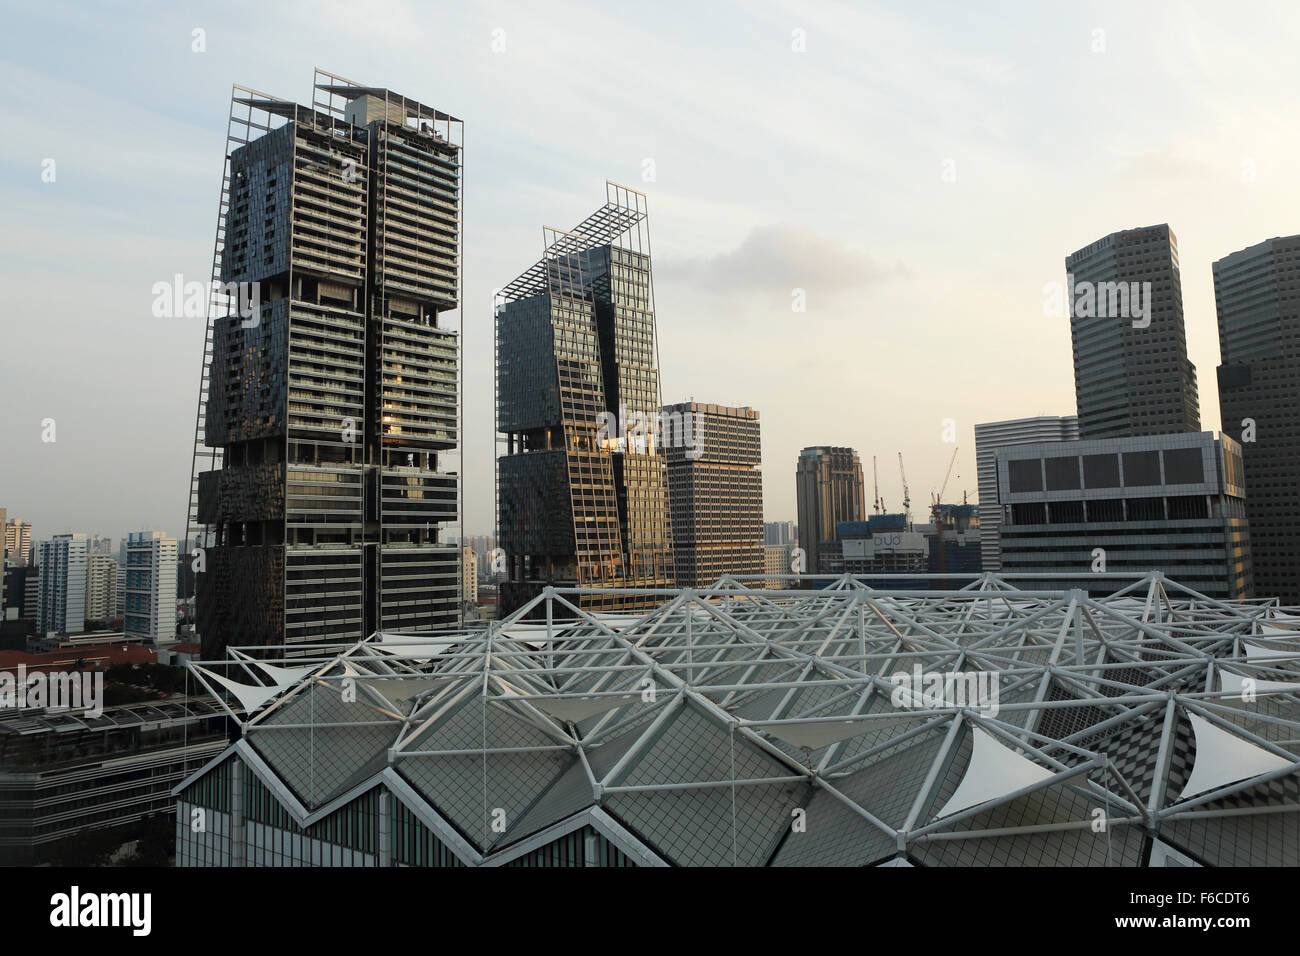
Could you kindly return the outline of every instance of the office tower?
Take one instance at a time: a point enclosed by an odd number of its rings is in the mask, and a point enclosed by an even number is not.
[[[177,542],[161,531],[143,531],[130,534],[127,539],[127,553],[123,629],[127,640],[147,641],[155,645],[175,640],[176,629],[176,608]]]
[[[820,571],[822,551],[829,553],[836,549],[837,527],[840,522],[866,520],[862,467],[857,452],[847,447],[815,446],[801,450],[796,469],[796,486],[799,547],[803,550],[806,572]]]
[[[510,568],[501,586],[500,612],[507,615],[549,585],[599,589],[672,587],[674,574],[663,445],[682,437],[660,434],[660,394],[645,195],[608,182],[606,203],[570,232],[546,228],[543,258],[500,291],[496,307],[498,540]],[[585,609],[644,609],[665,599],[661,596],[587,594],[577,600]]]
[[[39,621],[40,599],[40,568],[39,563],[33,563],[28,566],[24,584],[24,595],[23,610],[21,616],[23,620]]]
[[[1241,442],[1248,493],[1247,506],[1256,591],[1259,597],[1280,597],[1283,603],[1300,603],[1300,304],[1300,236],[1271,239],[1232,254],[1213,264],[1221,360],[1218,375],[1222,427]]]
[[[477,603],[478,587],[477,556],[473,548],[466,545],[461,548],[462,557],[461,572],[462,601],[469,604]]]
[[[764,545],[794,545],[797,541],[798,526],[792,521],[764,522]]]
[[[87,555],[86,572],[86,620],[104,623],[114,618],[116,612],[117,594],[118,562],[106,553],[92,553]]]
[[[763,572],[766,577],[764,587],[771,589],[784,589],[790,586],[790,582],[783,580],[778,576],[794,574],[791,568],[793,543],[784,544],[764,544],[763,549],[763,555],[764,565]]]
[[[1065,258],[1067,277],[1066,299],[1071,330],[1080,439],[1090,439],[1195,432],[1200,431],[1199,404],[1195,370],[1187,355],[1176,236],[1167,224],[1112,233]]]
[[[112,555],[111,538],[97,535],[88,536],[87,547],[87,551],[88,555]]]
[[[31,523],[14,518],[9,518],[4,522],[5,536],[4,547],[9,551],[9,564],[26,564],[30,561],[31,543]]]
[[[998,494],[1004,512],[1000,530],[1002,575],[1019,587],[1084,588],[1095,594],[1111,593],[1129,583],[1121,579],[1096,577],[1096,572],[1142,574],[1158,569],[1186,587],[1214,598],[1240,598],[1252,596],[1251,551],[1240,445],[1231,438],[1204,432],[1125,438],[1027,444],[1002,448],[997,454]],[[1062,577],[1029,581],[1015,578],[1015,572],[1052,573]]]
[[[1020,444],[1054,441],[1076,441],[1080,436],[1077,416],[1041,416],[1028,418],[979,424],[975,425],[975,433],[979,502],[979,527],[982,569],[986,571],[996,571],[1001,567],[998,549],[998,530],[1001,520],[1001,507],[998,502],[996,455],[999,448]]]
[[[38,563],[40,570],[37,615],[37,633],[44,634],[52,632],[79,633],[85,631],[87,547],[86,535],[79,533],[58,535],[40,543],[38,550]]]
[[[356,640],[380,630],[417,631],[453,627],[460,621],[459,550],[444,537],[457,516],[457,475],[448,469],[458,440],[458,333],[445,327],[445,314],[460,307],[461,121],[387,89],[364,88],[318,70],[311,108],[236,87],[217,265],[222,283],[238,283],[213,312],[201,391],[188,546],[196,543],[196,622],[205,657],[217,656],[227,643],[274,646]]]
[[[689,440],[665,442],[676,581],[678,587],[707,587],[724,575],[754,575],[763,573],[763,551],[761,449],[759,413],[748,407],[735,408],[692,401],[664,406],[661,417],[667,429]]]

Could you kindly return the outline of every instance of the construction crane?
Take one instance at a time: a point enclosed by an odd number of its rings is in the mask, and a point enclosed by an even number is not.
[[[941,503],[943,494],[950,479],[954,463],[959,449],[955,447],[952,455],[942,484],[937,494],[932,493],[932,505],[938,505]]]
[[[939,573],[946,573],[946,558],[944,550],[944,534],[942,504],[942,498],[951,476],[958,450],[955,446],[943,481],[938,492],[932,494],[931,519],[935,534],[936,560],[936,568]]]
[[[873,508],[875,513],[879,514],[883,512],[883,504],[879,494],[877,461],[877,457],[873,455]]]
[[[905,521],[910,520],[910,494],[907,483],[901,451],[898,451],[898,458],[903,488],[903,512],[905,516]]]

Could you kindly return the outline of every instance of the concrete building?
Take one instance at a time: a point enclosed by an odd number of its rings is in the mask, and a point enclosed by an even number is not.
[[[1072,340],[1080,439],[1107,438],[1200,431],[1199,403],[1195,367],[1187,358],[1177,240],[1167,224],[1112,233],[1066,257],[1066,301]]]
[[[1222,427],[1240,441],[1248,488],[1247,507],[1256,590],[1259,595],[1278,595],[1284,603],[1300,603],[1300,236],[1269,239],[1213,263],[1213,270],[1222,365],[1217,369]]]
[[[121,559],[117,567],[116,576],[114,619],[120,620],[124,619],[125,613],[126,572],[125,561],[126,557],[125,542],[122,543]]]
[[[462,601],[471,604],[476,604],[478,593],[478,567],[477,554],[473,548],[467,545],[462,547],[462,562],[461,566],[462,578]]]
[[[690,445],[676,442],[665,444],[676,577],[678,587],[706,587],[725,574],[753,575],[763,573],[763,551],[761,448],[759,413],[748,407],[730,407],[691,401],[663,406],[664,421],[679,422],[695,439]]]
[[[7,518],[3,524],[5,536],[4,548],[9,551],[9,560],[11,564],[27,564],[31,558],[31,523],[14,518]]]
[[[651,260],[645,195],[607,182],[605,203],[571,231],[545,230],[544,258],[501,289],[496,302],[498,542],[510,565],[500,587],[500,611],[508,614],[549,585],[591,588],[582,598],[587,608],[608,610],[639,609],[657,604],[657,596],[599,591],[671,587],[675,577],[664,448],[683,437],[665,434],[660,422],[660,393]]]
[[[998,502],[996,455],[999,448],[1014,445],[1050,441],[1074,441],[1079,439],[1078,417],[1039,416],[1027,418],[979,424],[975,426],[975,436],[978,482],[979,525],[981,541],[981,559],[983,571],[996,571],[1001,567],[998,551],[998,530],[1001,519],[1001,508]]]
[[[780,575],[788,575],[796,573],[791,567],[794,546],[793,542],[783,544],[764,544],[763,549],[764,563],[763,574],[769,576],[764,586],[773,589],[784,589],[789,587],[789,583],[776,577]]]
[[[796,487],[799,547],[803,550],[807,569],[811,573],[822,570],[821,554],[824,550],[837,551],[837,528],[840,522],[865,521],[866,514],[862,468],[858,454],[852,447],[812,446],[801,451],[796,470]]]
[[[798,540],[798,527],[794,521],[786,521],[764,522],[764,545],[795,545]]]
[[[35,622],[39,621],[40,597],[40,564],[33,564],[28,566],[23,584],[24,590],[23,610],[20,618]]]
[[[109,537],[94,535],[88,536],[87,545],[87,551],[88,555],[112,555],[112,539]]]
[[[1242,598],[1254,596],[1241,448],[1232,438],[1205,432],[1131,438],[1038,443],[1005,447],[997,453],[998,492],[1003,511],[1000,533],[1001,575],[1015,581],[1015,572],[1059,574],[1060,578],[1025,585],[1050,588],[1079,587],[1098,594],[1116,591],[1116,580],[1099,574],[1163,572],[1190,588],[1212,597]]]
[[[113,619],[116,614],[117,605],[118,565],[117,561],[107,553],[101,552],[87,554],[86,609],[86,620],[103,623]]]
[[[79,633],[85,631],[86,611],[86,575],[87,565],[86,536],[81,533],[57,535],[52,539],[40,542],[38,549],[38,564],[40,568],[39,591],[36,620],[38,632]]]
[[[51,713],[38,709],[0,711],[0,787],[6,811],[0,814],[0,865],[32,865],[44,862],[51,848],[93,830],[121,827],[124,843],[137,835],[128,827],[153,814],[171,818],[176,807],[170,790],[188,774],[222,752],[227,745],[225,712],[207,699],[175,698],[169,700],[105,708],[98,718],[72,712]],[[94,661],[94,648],[76,652]],[[39,663],[32,667],[59,669],[59,664]],[[134,659],[121,653],[108,663]]]
[[[460,622],[460,549],[445,537],[457,514],[458,480],[446,457],[458,446],[458,337],[444,316],[460,306],[461,120],[389,90],[365,87],[318,70],[309,107],[236,89],[222,224],[225,238],[217,263],[223,283],[239,283],[239,302],[210,320],[210,361],[204,365],[187,554],[195,544],[204,548],[204,570],[196,575],[196,629],[208,657],[218,656],[228,640],[269,646],[355,641],[377,630],[419,631],[452,627]]]
[[[161,531],[143,531],[130,534],[127,539],[127,552],[123,628],[128,640],[148,642],[154,646],[175,641],[176,632],[176,585],[177,541]]]

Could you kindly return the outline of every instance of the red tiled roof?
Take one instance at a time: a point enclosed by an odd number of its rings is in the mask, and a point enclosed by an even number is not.
[[[35,670],[68,670],[78,661],[83,661],[88,669],[94,669],[124,663],[155,663],[157,658],[154,652],[138,644],[106,644],[77,646],[55,651],[35,654],[12,650],[0,650],[0,669],[11,670],[22,664],[29,672]]]

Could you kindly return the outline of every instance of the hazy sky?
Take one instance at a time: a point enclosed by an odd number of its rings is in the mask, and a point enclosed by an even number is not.
[[[853,445],[863,456],[870,498],[870,455],[881,456],[881,494],[892,508],[902,500],[895,452],[904,452],[915,512],[941,480],[952,448],[940,440],[943,419],[957,421],[959,454],[946,498],[975,491],[974,423],[1075,410],[1068,320],[1045,317],[1043,284],[1064,279],[1063,257],[1111,231],[1169,221],[1179,240],[1189,353],[1198,370],[1203,428],[1219,428],[1211,261],[1269,237],[1300,233],[1298,9],[1294,3],[721,4],[268,2],[68,4],[46,1],[6,7],[0,51],[6,91],[0,99],[0,506],[33,522],[37,538],[71,529],[114,536],[145,527],[183,533],[204,323],[151,316],[154,282],[208,278],[231,83],[308,103],[314,66],[418,99],[465,120],[465,532],[492,528],[492,292],[540,257],[543,224],[569,228],[602,202],[607,178],[648,193],[664,398],[752,406],[761,412],[766,519],[794,518],[793,472],[805,444]],[[805,289],[807,312],[792,312],[792,289]],[[41,442],[45,418],[55,419],[56,442]],[[43,160],[54,159],[55,182],[42,182]],[[204,29],[205,52],[193,52],[193,30]]]

